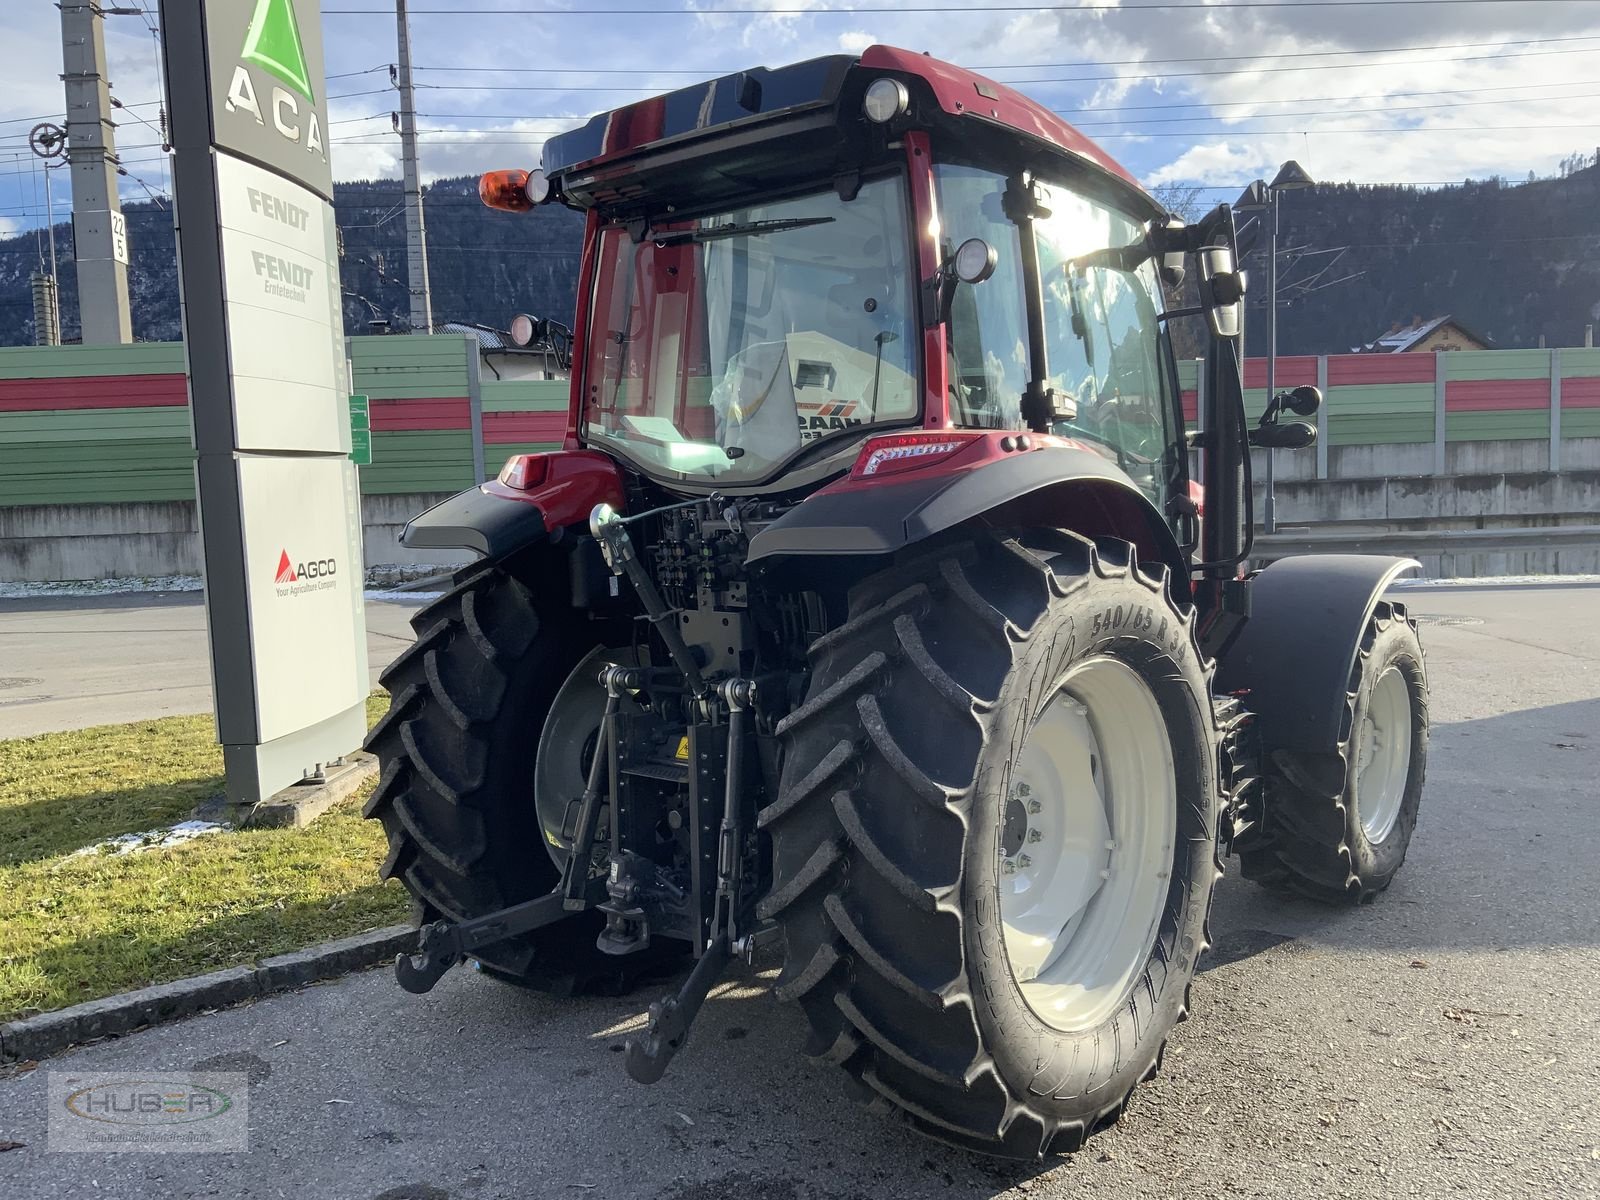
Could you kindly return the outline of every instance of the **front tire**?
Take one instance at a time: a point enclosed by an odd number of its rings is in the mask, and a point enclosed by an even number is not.
[[[773,837],[774,881],[760,911],[783,926],[787,950],[778,996],[801,1003],[813,1030],[812,1053],[841,1065],[876,1102],[930,1135],[970,1149],[1024,1160],[1071,1150],[1119,1116],[1133,1088],[1156,1071],[1169,1030],[1184,1014],[1217,872],[1217,743],[1207,683],[1190,612],[1173,601],[1164,574],[1141,571],[1128,545],[1048,531],[1009,537],[985,534],[884,571],[853,590],[848,620],[814,644],[808,698],[779,727],[786,746],[779,796],[758,818]],[[1024,871],[1043,901],[1018,900]],[[1106,844],[1126,837],[1135,851],[1121,858]],[[1045,952],[1030,951],[1030,939],[1055,937]],[[1077,795],[1094,789],[1104,812]],[[1052,717],[1063,696],[1074,711]]]
[[[1339,755],[1310,757],[1279,749],[1264,765],[1264,826],[1260,835],[1239,848],[1242,875],[1271,888],[1328,903],[1350,905],[1370,902],[1390,885],[1404,861],[1416,823],[1425,777],[1429,731],[1428,689],[1423,653],[1414,622],[1403,605],[1381,599],[1366,629],[1352,669],[1347,696],[1347,719]]]

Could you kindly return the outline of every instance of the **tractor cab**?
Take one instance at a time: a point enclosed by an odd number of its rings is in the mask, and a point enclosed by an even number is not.
[[[871,438],[914,430],[974,430],[1000,437],[1027,432],[1070,441],[1112,463],[1181,537],[1188,504],[1188,457],[1176,378],[1163,324],[1162,244],[1171,220],[1121,168],[1054,114],[1008,88],[921,55],[880,47],[863,53],[739,73],[604,114],[546,144],[542,171],[485,176],[485,199],[506,208],[558,201],[589,213],[570,444],[597,448],[674,489],[730,492],[814,487],[850,468]]]

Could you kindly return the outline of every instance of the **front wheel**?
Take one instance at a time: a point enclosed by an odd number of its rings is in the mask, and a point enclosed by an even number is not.
[[[1266,765],[1264,826],[1260,836],[1240,848],[1242,874],[1269,887],[1336,904],[1368,903],[1389,886],[1403,863],[1415,827],[1424,783],[1429,733],[1428,691],[1422,650],[1414,622],[1402,604],[1381,600],[1369,622],[1353,665],[1348,689],[1346,734],[1339,755],[1311,758],[1279,749]]]
[[[1216,876],[1217,742],[1206,677],[1188,610],[1173,601],[1164,574],[1141,571],[1129,546],[1050,531],[1008,537],[981,534],[865,580],[852,594],[848,620],[812,646],[809,696],[781,725],[786,757],[778,797],[759,817],[773,837],[774,881],[761,912],[783,926],[787,949],[778,995],[801,1003],[813,1029],[813,1053],[839,1063],[877,1101],[935,1138],[1019,1159],[1078,1149],[1085,1137],[1118,1118],[1134,1086],[1155,1073],[1169,1030],[1184,1014]]]

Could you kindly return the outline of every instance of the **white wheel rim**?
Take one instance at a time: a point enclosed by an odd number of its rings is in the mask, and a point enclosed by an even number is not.
[[[1410,692],[1404,675],[1396,665],[1390,665],[1379,677],[1370,694],[1361,725],[1357,751],[1355,800],[1362,827],[1369,843],[1378,844],[1387,838],[1399,818],[1409,775],[1412,745]]]
[[[1015,761],[1002,814],[999,887],[1004,946],[1013,975],[1027,1004],[1041,1020],[1066,1033],[1094,1027],[1125,1001],[1145,968],[1170,889],[1176,841],[1176,776],[1164,717],[1150,688],[1133,669],[1113,659],[1100,657],[1081,662],[1064,678],[1033,725]]]

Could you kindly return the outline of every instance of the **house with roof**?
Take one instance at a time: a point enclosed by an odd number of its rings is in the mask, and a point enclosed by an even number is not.
[[[1389,332],[1369,343],[1351,348],[1351,353],[1401,353],[1491,349],[1488,340],[1468,328],[1448,314],[1425,320],[1418,314],[1408,325],[1398,321],[1394,322]]]

